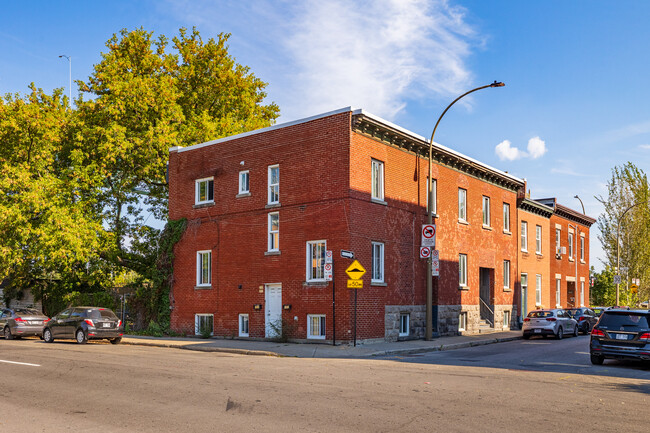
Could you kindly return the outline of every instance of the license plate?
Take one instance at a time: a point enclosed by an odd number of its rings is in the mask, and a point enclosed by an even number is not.
[[[101,325],[105,328],[107,328],[111,327],[111,324],[110,323],[104,323]]]
[[[616,337],[616,339],[621,340],[627,340],[628,338],[629,337],[625,334],[617,334]]]
[[[30,321],[29,324],[34,325],[38,325],[42,324],[42,322],[38,321]]]
[[[541,333],[542,330],[540,329],[534,329],[534,333]]]

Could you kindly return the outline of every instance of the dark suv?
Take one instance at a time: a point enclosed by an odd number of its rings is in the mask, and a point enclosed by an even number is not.
[[[591,335],[590,348],[591,362],[599,366],[606,358],[640,360],[650,360],[650,310],[611,309],[603,311],[598,322],[592,330]]]
[[[123,334],[122,323],[111,309],[96,307],[74,307],[63,311],[51,319],[43,328],[43,340],[48,343],[52,342],[56,339],[74,339],[81,344],[85,343],[90,339],[108,339],[111,343],[116,344],[121,341]]]
[[[585,335],[589,333],[598,320],[598,318],[593,310],[589,308],[581,307],[582,308],[577,308],[565,310],[578,322],[579,331]]]

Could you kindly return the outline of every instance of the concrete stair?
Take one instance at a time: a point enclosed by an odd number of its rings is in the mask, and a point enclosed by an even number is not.
[[[494,328],[488,321],[484,319],[480,319],[479,322],[479,333],[481,334],[486,333],[490,333],[495,332]]]

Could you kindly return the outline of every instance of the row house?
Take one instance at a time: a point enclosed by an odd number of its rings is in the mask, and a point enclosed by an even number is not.
[[[344,109],[188,147],[169,149],[169,217],[174,220],[187,218],[187,228],[174,249],[174,272],[170,297],[172,330],[188,334],[210,332],[218,336],[238,338],[273,338],[281,331],[294,340],[357,341],[423,338],[425,326],[426,278],[433,278],[435,329],[440,335],[478,332],[482,325],[496,330],[515,327],[522,308],[516,287],[519,280],[518,195],[526,188],[523,180],[440,145],[433,145],[433,177],[428,179],[429,142],[424,138],[361,110]],[[427,182],[433,188],[433,212],[440,263],[439,276],[427,276],[426,261],[419,256],[421,227],[427,220]],[[351,251],[366,270],[361,289],[348,289],[345,271],[352,260],[341,257],[340,250]],[[329,281],[326,251],[333,251],[332,277]]]

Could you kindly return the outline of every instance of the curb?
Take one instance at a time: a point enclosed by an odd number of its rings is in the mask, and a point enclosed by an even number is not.
[[[287,356],[273,352],[256,350],[228,348],[210,347],[198,346],[190,344],[186,345],[175,343],[162,343],[146,341],[122,341],[122,344],[131,345],[154,347],[170,348],[206,352],[216,352],[245,355],[258,356],[271,356],[280,357]]]

